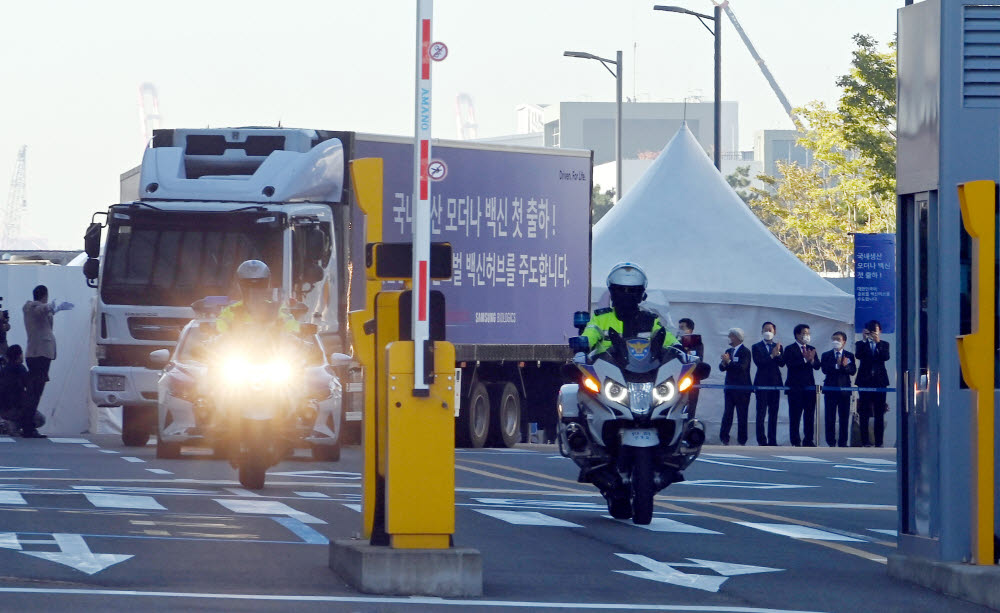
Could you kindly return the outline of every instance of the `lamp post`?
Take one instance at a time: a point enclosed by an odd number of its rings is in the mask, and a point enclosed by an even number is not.
[[[622,69],[622,51],[618,50],[616,56],[616,60],[612,60],[584,52],[566,51],[563,56],[597,60],[601,62],[604,66],[616,79],[616,136],[615,140],[616,172],[615,202],[620,201],[622,193]],[[613,72],[610,67],[613,63],[616,68]]]
[[[721,171],[721,40],[721,25],[722,7],[716,2],[713,15],[702,14],[685,8],[675,6],[655,5],[654,10],[679,13],[695,16],[714,37],[714,153],[715,167]],[[705,20],[713,20],[714,28],[709,27]]]

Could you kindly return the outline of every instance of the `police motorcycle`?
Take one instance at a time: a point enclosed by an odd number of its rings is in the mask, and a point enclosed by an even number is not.
[[[697,382],[709,375],[710,367],[703,363],[688,363],[689,357],[678,347],[663,347],[666,330],[661,328],[655,334],[641,333],[635,338],[624,338],[612,329],[609,333],[610,349],[599,354],[591,353],[588,339],[580,335],[569,339],[570,347],[577,354],[572,363],[564,366],[564,378],[570,382],[561,387],[558,397],[558,441],[560,453],[580,466],[579,483],[593,483],[606,499],[610,514],[617,519],[631,519],[637,525],[647,525],[652,521],[654,495],[674,482],[684,481],[683,472],[698,456],[705,439],[704,425],[687,415],[688,393]],[[576,312],[573,322],[581,332],[591,316],[589,312]]]

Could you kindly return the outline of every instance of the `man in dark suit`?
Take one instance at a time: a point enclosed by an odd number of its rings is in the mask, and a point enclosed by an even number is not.
[[[821,369],[825,376],[824,387],[851,387],[851,378],[857,371],[854,355],[845,349],[847,338],[846,333],[837,330],[832,336],[832,349],[821,355]],[[824,391],[825,413],[825,432],[828,446],[846,447],[848,442],[851,391]],[[840,425],[839,436],[836,430],[837,418]]]
[[[865,324],[862,340],[856,342],[856,356],[859,363],[856,385],[861,387],[887,388],[890,384],[885,364],[890,358],[890,350],[889,343],[880,339],[881,327],[879,321],[873,320]],[[876,447],[882,447],[884,440],[884,415],[886,408],[886,392],[859,392],[858,411],[860,420],[862,444],[867,447],[871,446],[868,426],[870,418],[874,417],[875,423],[874,429],[875,443]]]
[[[796,342],[786,346],[782,354],[782,358],[787,369],[786,385],[792,389],[788,390],[790,439],[793,446],[814,447],[815,411],[816,396],[813,372],[821,367],[815,348],[809,344],[811,339],[809,326],[799,323],[794,329]],[[799,432],[800,421],[803,426],[804,436]]]
[[[782,379],[780,369],[784,364],[782,357],[782,345],[775,340],[776,326],[771,322],[765,322],[762,327],[762,340],[751,347],[752,360],[757,369],[753,379],[753,386],[782,386]],[[779,390],[756,390],[756,435],[758,446],[777,446],[777,428],[780,394]],[[768,421],[765,435],[765,413]]]
[[[701,361],[704,360],[704,346],[700,334],[694,334],[695,324],[690,318],[682,318],[678,321],[679,333],[679,340],[685,352],[689,355],[689,359],[695,356]],[[699,394],[700,388],[696,387],[688,392],[688,400],[687,411],[690,418],[695,418]]]
[[[744,333],[742,329],[732,327],[728,334],[730,346],[722,355],[719,369],[726,373],[725,384],[748,388],[751,384],[750,373],[751,354],[749,350],[743,345]],[[729,444],[733,416],[735,411],[737,419],[738,441],[740,445],[745,445],[748,439],[748,410],[750,395],[750,389],[725,389],[724,394],[724,410],[720,430],[720,438],[724,445]]]

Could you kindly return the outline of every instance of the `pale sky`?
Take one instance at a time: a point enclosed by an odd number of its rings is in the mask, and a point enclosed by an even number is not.
[[[18,148],[27,144],[27,213],[21,233],[46,237],[51,248],[82,249],[82,235],[92,214],[118,201],[118,175],[142,160],[138,86],[147,81],[157,86],[163,127],[270,125],[412,135],[415,7],[407,0],[232,0],[114,1],[0,0],[4,29],[0,42],[0,183],[4,203]],[[641,101],[674,101],[697,95],[712,99],[712,38],[694,17],[652,11],[653,4],[672,4],[711,14],[711,0],[437,0],[434,4],[434,38],[448,44],[450,57],[434,66],[434,137],[456,138],[455,96],[464,91],[473,97],[481,138],[514,132],[516,104],[614,100],[614,79],[597,62],[561,57],[567,49],[613,58],[616,50],[624,50],[624,93]],[[899,0],[731,0],[731,6],[793,106],[816,100],[836,103],[836,78],[848,71],[854,33],[871,34],[884,45],[894,36]],[[793,127],[730,23],[723,17],[723,99],[739,101],[741,149],[750,149],[756,130]]]

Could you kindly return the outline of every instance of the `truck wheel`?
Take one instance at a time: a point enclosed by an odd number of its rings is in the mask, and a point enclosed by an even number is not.
[[[465,407],[460,412],[456,429],[456,435],[458,446],[463,447],[482,448],[486,443],[489,435],[490,425],[490,398],[485,385],[479,382],[472,387]]]
[[[156,447],[156,457],[159,459],[178,459],[181,455],[181,443],[163,441],[158,439]]]
[[[153,430],[153,426],[155,417],[152,412],[139,407],[130,407],[126,406],[122,408],[122,440],[124,445],[128,447],[141,447],[147,444]]]
[[[633,523],[639,525],[647,525],[651,522],[653,511],[653,501],[655,493],[653,462],[653,448],[633,448],[633,458],[631,482],[632,498]]]
[[[521,407],[520,396],[516,387],[513,383],[508,382],[490,386],[490,398],[492,409],[491,413],[490,442],[491,446],[511,448],[520,440]]]

